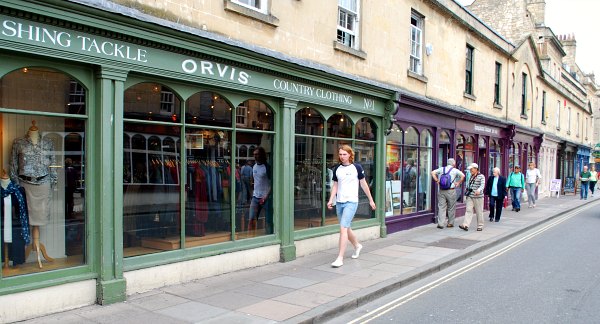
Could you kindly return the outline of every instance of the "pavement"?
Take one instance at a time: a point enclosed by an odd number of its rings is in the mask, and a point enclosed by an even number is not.
[[[153,290],[145,293],[128,296],[127,301],[105,306],[93,305],[30,320],[21,323],[145,323],[317,323],[324,322],[343,312],[367,303],[394,290],[419,280],[508,240],[532,228],[599,199],[599,195],[583,200],[573,194],[566,196],[544,198],[538,201],[536,208],[528,208],[525,201],[520,212],[512,212],[510,206],[504,210],[500,222],[488,222],[488,213],[484,211],[485,226],[482,232],[476,231],[476,216],[468,232],[457,228],[463,217],[457,218],[454,228],[439,229],[433,224],[391,234],[384,238],[362,242],[364,247],[358,259],[350,259],[353,249],[349,246],[343,267],[333,268],[329,265],[336,259],[337,249],[331,249],[300,258],[290,262],[271,264]]]

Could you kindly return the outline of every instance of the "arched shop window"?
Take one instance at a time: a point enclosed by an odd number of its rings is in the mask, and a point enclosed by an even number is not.
[[[402,198],[401,181],[403,162],[402,149],[402,145],[404,141],[404,131],[399,126],[394,124],[389,134],[386,139],[386,182],[385,205],[385,211],[386,217],[396,215],[400,215],[402,212]]]
[[[274,234],[273,190],[273,186],[277,184],[273,183],[273,161],[274,111],[262,101],[251,99],[237,105],[236,110],[236,144],[249,146],[248,157],[239,156],[236,160],[235,165],[239,170],[241,180],[236,186],[242,189],[235,192],[236,207],[235,211],[236,233],[239,238],[246,238]],[[260,201],[263,192],[268,196],[263,205]],[[258,181],[257,174],[267,175]],[[247,178],[251,170],[252,166],[253,178]],[[240,118],[245,111],[246,119]]]
[[[441,131],[439,135],[438,146],[438,167],[442,167],[447,165],[447,161],[451,156],[451,150],[452,144],[450,136],[447,131]]]
[[[470,172],[466,169],[470,164],[474,162],[475,153],[476,147],[477,149],[475,138],[471,136],[467,136],[459,135],[456,140],[456,158],[457,168],[463,172],[466,176],[466,181],[456,190],[460,190],[460,194],[457,193],[459,203],[464,201],[462,193],[465,186],[464,183],[468,181],[470,177]]]
[[[10,180],[2,181],[11,199],[11,205],[16,211],[14,218],[3,219],[2,243],[4,243],[2,277],[7,277],[85,265],[86,227],[85,146],[88,92],[82,83],[66,73],[55,69],[42,67],[23,67],[0,77],[0,107],[4,110],[0,115],[2,127],[2,168]]]
[[[235,106],[219,93],[203,91],[194,94],[185,101],[185,105],[173,89],[159,83],[141,83],[126,89],[124,97],[124,136],[123,205],[124,255],[128,257],[249,238],[273,233],[272,193],[261,206],[263,210],[253,222],[249,221],[253,190],[253,167],[257,161],[254,152],[255,148],[262,147],[267,159],[260,165],[268,165],[268,184],[272,186],[272,140],[274,125],[273,111],[262,101],[249,99]],[[236,150],[231,149],[235,138]],[[244,171],[248,178],[242,177]],[[185,151],[185,160],[181,159]],[[181,192],[186,196],[181,199]]]
[[[534,149],[532,145],[528,145],[527,158],[527,163],[529,164],[531,162],[536,162]]]
[[[404,158],[403,162],[401,182],[402,188],[402,198],[403,214],[415,212],[417,211],[417,193],[418,171],[418,153],[419,135],[416,129],[410,126],[405,132],[405,142],[403,147],[403,151]]]
[[[497,167],[498,168],[502,171],[501,165],[502,149],[500,143],[495,141],[496,140],[491,140],[490,144],[489,153],[489,174],[487,175],[492,175],[493,169],[493,168]]]
[[[433,136],[431,131],[424,130],[419,133],[415,127],[408,127],[404,131],[395,124],[387,138],[387,146],[386,150],[388,175],[386,185],[386,216],[391,216],[412,213],[431,209],[431,186],[432,150]]]
[[[419,155],[419,159],[418,163],[419,167],[417,186],[418,190],[417,199],[417,207],[418,211],[431,210],[431,185],[432,183],[431,179],[432,161],[433,157],[432,154],[432,133],[427,130],[423,130],[420,137]]]
[[[337,218],[334,210],[327,209],[323,202],[327,200],[331,191],[333,180],[333,168],[338,165],[338,149],[340,145],[347,144],[354,148],[355,154],[355,162],[359,163],[364,167],[366,179],[373,193],[375,186],[375,157],[377,126],[370,118],[361,118],[355,125],[348,115],[341,113],[332,114],[326,122],[320,111],[310,107],[306,107],[297,111],[295,117],[295,134],[294,207],[294,226],[296,230],[337,224]],[[359,190],[359,206],[354,219],[371,218],[375,215],[370,209],[368,201],[362,190]]]

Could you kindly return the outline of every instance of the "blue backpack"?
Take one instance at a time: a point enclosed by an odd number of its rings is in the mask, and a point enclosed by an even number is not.
[[[454,167],[451,167],[449,169],[447,173],[445,167],[443,168],[443,172],[441,175],[439,179],[440,189],[442,190],[446,190],[451,189],[451,188],[453,181],[451,176],[450,173],[453,168]]]

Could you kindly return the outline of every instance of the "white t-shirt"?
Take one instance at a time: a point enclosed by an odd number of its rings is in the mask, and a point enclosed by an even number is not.
[[[542,179],[541,178],[541,174],[539,170],[540,169],[534,168],[533,170],[528,168],[526,172],[526,183],[536,183],[538,178]]]
[[[253,167],[253,171],[254,187],[253,196],[257,198],[265,198],[268,196],[270,189],[270,181],[267,173],[267,169],[265,164],[260,164],[256,163]]]
[[[341,164],[337,166],[333,176],[333,181],[337,182],[337,193],[336,202],[358,202],[359,200],[358,194],[359,190],[359,181],[365,177],[363,168],[360,164],[354,163],[346,166]]]

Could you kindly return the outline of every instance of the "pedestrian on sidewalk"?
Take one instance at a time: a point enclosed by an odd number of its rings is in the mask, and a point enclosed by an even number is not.
[[[591,193],[591,197],[594,197],[594,192],[598,178],[596,169],[595,164],[592,164],[591,167],[590,173],[591,175],[589,179],[589,188]]]
[[[501,176],[499,168],[495,167],[493,170],[493,175],[489,176],[485,184],[484,195],[489,197],[489,220],[492,221],[499,222],[501,216],[503,205],[504,200],[506,196],[507,191],[506,186],[506,177]]]
[[[364,171],[361,165],[354,162],[354,150],[348,145],[342,145],[339,149],[338,153],[339,163],[333,170],[333,185],[327,207],[332,210],[335,198],[336,213],[340,224],[339,250],[338,257],[330,266],[338,268],[342,266],[347,243],[348,239],[356,249],[351,258],[358,258],[361,250],[363,246],[359,243],[351,228],[351,224],[358,207],[358,202],[359,184],[368,198],[370,206],[372,210],[376,209],[368,184],[365,179]]]
[[[521,174],[521,169],[519,165],[514,165],[514,171],[510,173],[507,179],[506,186],[509,189],[512,201],[512,211],[519,212],[521,207],[520,205],[521,193],[525,186],[525,179],[522,173]]]
[[[528,166],[529,166],[526,172],[526,189],[528,197],[528,208],[533,208],[537,206],[535,204],[537,195],[536,192],[538,186],[541,180],[541,174],[539,170],[535,166],[535,162],[530,162]]]
[[[471,175],[466,190],[466,212],[463,224],[458,226],[467,232],[473,216],[474,212],[477,217],[477,231],[482,231],[484,226],[483,213],[483,195],[485,187],[485,176],[479,172],[479,168],[476,163],[472,163],[468,168]]]
[[[439,188],[437,195],[438,207],[437,226],[440,230],[444,228],[446,219],[448,217],[447,227],[453,227],[455,219],[455,208],[457,200],[456,195],[456,188],[459,187],[466,177],[460,170],[456,168],[456,161],[450,157],[447,162],[447,166],[436,169],[431,172],[432,178],[438,184]]]
[[[581,200],[587,200],[589,184],[589,178],[591,177],[591,173],[592,172],[588,171],[588,166],[583,166],[583,170],[580,174],[580,180],[581,184],[580,197]]]

